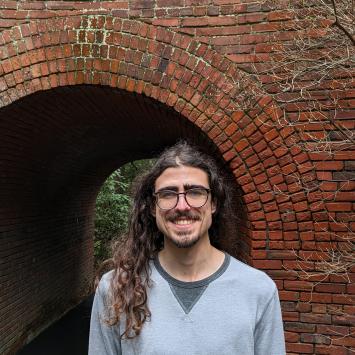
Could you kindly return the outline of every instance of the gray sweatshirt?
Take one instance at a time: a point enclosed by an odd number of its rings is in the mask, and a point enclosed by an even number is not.
[[[285,355],[284,335],[277,289],[274,283],[265,273],[244,264],[231,257],[230,261],[215,275],[219,277],[212,277],[188,313],[179,300],[169,279],[152,261],[151,265],[153,286],[148,289],[148,305],[152,315],[150,321],[145,322],[141,334],[133,339],[120,339],[120,333],[124,333],[119,324],[110,327],[105,321],[110,313],[109,298],[111,273],[105,274],[101,280],[95,295],[91,318],[89,346],[89,355],[141,354],[146,355],[230,355],[234,354],[247,355]],[[200,288],[203,282],[197,281]],[[126,323],[122,319],[121,326]]]

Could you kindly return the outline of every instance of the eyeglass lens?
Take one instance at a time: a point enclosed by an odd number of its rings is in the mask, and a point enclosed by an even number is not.
[[[161,191],[157,193],[157,202],[158,206],[162,209],[171,209],[175,208],[178,202],[179,195],[184,195],[185,200],[188,205],[195,208],[201,207],[207,202],[209,190],[205,189],[191,189],[182,193],[178,193],[174,191],[165,190],[167,191]]]

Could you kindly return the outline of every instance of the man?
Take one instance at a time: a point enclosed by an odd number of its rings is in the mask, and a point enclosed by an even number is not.
[[[281,355],[285,354],[283,329],[277,289],[273,281],[265,274],[242,263],[213,246],[219,238],[224,238],[218,234],[223,218],[230,208],[229,195],[225,191],[225,184],[214,161],[185,142],[180,142],[163,153],[149,173],[145,175],[137,188],[134,200],[128,234],[124,244],[113,254],[114,270],[104,275],[97,289],[92,311],[89,347],[89,355],[143,354],[180,355],[201,354]]]

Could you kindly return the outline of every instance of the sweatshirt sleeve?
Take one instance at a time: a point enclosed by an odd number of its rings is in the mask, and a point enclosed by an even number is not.
[[[276,288],[271,299],[268,303],[257,325],[255,330],[254,343],[255,355],[286,355],[285,347],[284,332],[279,299],[277,290]]]
[[[91,315],[89,342],[89,348],[88,355],[121,355],[121,349],[119,329],[119,324],[111,326],[106,322],[109,312],[108,313],[107,298],[108,282],[105,280],[101,280],[95,294]]]

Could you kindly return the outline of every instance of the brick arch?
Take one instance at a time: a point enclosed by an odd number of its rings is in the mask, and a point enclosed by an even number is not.
[[[267,178],[280,173],[286,174],[297,172],[301,176],[305,174],[304,168],[300,171],[298,165],[310,159],[286,140],[295,133],[292,128],[279,126],[275,123],[282,115],[272,100],[266,97],[250,104],[251,109],[246,112],[241,111],[238,100],[241,90],[257,90],[254,83],[245,79],[232,62],[207,46],[187,36],[137,21],[97,15],[58,18],[24,24],[3,32],[4,43],[3,50],[8,55],[2,63],[4,75],[0,82],[2,106],[6,105],[32,93],[61,86],[86,84],[105,85],[145,95],[171,107],[195,124],[215,142],[227,162],[231,162],[237,181],[247,195],[246,203],[255,202],[250,210],[250,221],[265,219],[269,229],[275,229],[270,222],[281,221],[281,217],[262,208],[255,214],[256,202],[263,206],[266,202],[280,204],[272,191],[271,184],[280,186],[281,191],[290,183],[280,176],[267,183]],[[238,82],[243,80],[243,86],[238,89]],[[267,176],[261,176],[263,170],[267,172]],[[257,188],[261,183],[266,183],[261,187]]]
[[[294,192],[297,187],[294,176],[305,176],[309,180],[314,179],[311,168],[305,169],[304,164],[310,159],[293,145],[294,130],[277,124],[282,114],[268,97],[252,102],[249,110],[242,110],[239,101],[240,90],[252,90],[253,82],[247,82],[232,62],[203,44],[196,41],[190,37],[135,21],[97,15],[45,20],[22,25],[3,32],[4,43],[2,50],[6,57],[2,64],[4,75],[0,78],[1,102],[3,107],[9,107],[32,94],[67,86],[98,85],[122,90],[151,98],[170,108],[193,124],[199,130],[205,133],[218,149],[232,170],[236,181],[243,191],[248,223],[245,227],[246,242],[249,246],[250,254],[243,257],[258,267],[269,271],[272,276],[282,279],[287,272],[282,270],[282,262],[296,258],[290,249],[299,249],[298,230],[312,230],[311,214],[305,213],[309,198],[300,191],[299,196],[290,199],[286,192]],[[239,81],[244,81],[244,87],[238,88]]]

